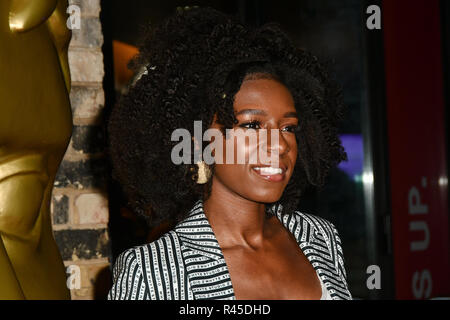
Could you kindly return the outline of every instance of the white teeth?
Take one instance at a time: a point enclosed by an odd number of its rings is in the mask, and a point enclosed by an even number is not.
[[[282,174],[282,170],[281,168],[265,167],[255,167],[254,170],[257,170],[261,173],[259,174],[267,175]]]

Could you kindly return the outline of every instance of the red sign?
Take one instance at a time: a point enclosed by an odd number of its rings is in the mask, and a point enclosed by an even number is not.
[[[397,299],[427,299],[439,296],[450,296],[450,255],[447,192],[447,170],[445,149],[443,71],[439,0],[383,0],[382,12],[385,53],[386,92],[389,150],[391,199],[392,203],[392,231],[396,292]]]

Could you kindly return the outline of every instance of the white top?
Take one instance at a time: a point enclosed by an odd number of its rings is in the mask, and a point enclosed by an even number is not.
[[[316,273],[319,279],[321,285],[322,291],[322,295],[320,299],[321,300],[333,300],[328,291],[326,287],[322,281],[322,280],[316,270]]]

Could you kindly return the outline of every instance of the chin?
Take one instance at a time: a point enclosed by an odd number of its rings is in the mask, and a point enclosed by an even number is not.
[[[272,190],[263,190],[265,191],[256,192],[252,192],[252,194],[248,195],[246,198],[255,202],[264,203],[272,203],[276,202],[280,200],[282,195],[282,192],[275,192]]]

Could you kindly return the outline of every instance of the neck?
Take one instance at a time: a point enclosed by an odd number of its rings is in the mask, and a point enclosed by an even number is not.
[[[204,203],[204,212],[223,250],[224,249],[236,246],[252,247],[253,248],[261,246],[268,229],[268,224],[265,213],[265,204],[246,199],[230,190],[213,177],[212,187],[210,197]]]

